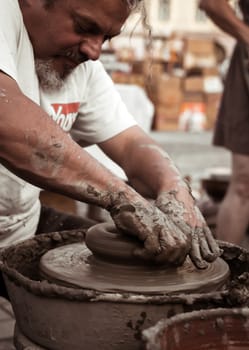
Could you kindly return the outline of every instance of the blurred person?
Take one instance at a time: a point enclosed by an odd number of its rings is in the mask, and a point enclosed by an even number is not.
[[[249,0],[240,0],[238,3],[242,14],[241,18],[233,9],[226,0],[200,0],[200,8],[206,12],[216,25],[237,40],[236,44],[225,81],[224,91],[217,119],[214,135],[214,144],[218,146],[222,146],[231,151],[232,165],[232,174],[228,189],[219,210],[217,220],[217,238],[237,244],[243,244],[246,237],[246,232],[249,222]]]

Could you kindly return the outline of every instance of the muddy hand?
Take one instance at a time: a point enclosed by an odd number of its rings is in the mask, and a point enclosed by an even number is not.
[[[198,219],[199,224],[194,228],[192,235],[192,240],[191,249],[189,255],[194,264],[199,268],[205,268],[208,264],[205,262],[210,262],[214,261],[217,257],[221,255],[221,251],[209,228],[206,223],[199,209],[195,207],[196,216]]]
[[[218,245],[198,208],[195,204],[193,199],[190,196],[187,204],[177,199],[177,195],[175,191],[171,191],[160,194],[155,204],[159,209],[167,215],[168,219],[172,221],[183,234],[191,238],[191,247],[189,253],[190,258],[196,267],[202,269],[207,267],[209,262],[214,261],[221,253]]]
[[[158,263],[164,263],[164,262],[176,265],[181,265],[185,259],[191,247],[191,240],[189,236],[185,234],[182,230],[156,207],[150,203],[146,203],[146,205],[141,204],[129,204],[117,207],[111,211],[111,215],[117,227],[124,232],[137,236],[143,243],[143,248],[134,250],[134,255],[146,260],[152,260]]]

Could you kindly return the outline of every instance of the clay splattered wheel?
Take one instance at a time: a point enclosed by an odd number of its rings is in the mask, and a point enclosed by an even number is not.
[[[126,292],[148,294],[158,294],[165,293],[170,294],[184,292],[207,292],[217,290],[223,286],[227,280],[229,275],[229,268],[226,262],[220,258],[210,264],[206,270],[197,270],[189,259],[186,260],[183,266],[177,268],[150,264],[146,264],[140,260],[136,260],[132,254],[133,250],[141,243],[135,239],[122,235],[110,224],[98,224],[90,229],[87,234],[86,243],[77,243],[63,246],[49,251],[41,258],[40,265],[40,269],[41,275],[50,281],[59,284],[77,288],[91,289],[103,292]]]

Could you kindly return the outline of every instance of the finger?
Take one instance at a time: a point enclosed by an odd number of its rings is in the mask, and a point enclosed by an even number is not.
[[[158,238],[157,234],[148,234],[144,242],[144,248],[149,252],[154,255],[156,255],[160,253],[162,251],[162,247],[158,239]]]
[[[165,244],[161,247],[157,244],[155,245],[155,249],[151,249],[152,246],[150,237],[148,237],[144,243],[144,247],[136,249],[134,252],[135,255],[145,260],[152,260],[158,263],[168,263],[176,265],[180,265],[184,261],[186,256],[189,249],[189,244],[186,248],[186,242],[182,240],[183,241],[174,242],[174,244]]]
[[[154,252],[158,255],[162,252],[167,252],[165,253],[170,254],[173,252],[177,251],[179,247],[184,243],[185,247],[186,236],[181,232],[177,226],[175,226],[173,222],[170,222],[164,218],[159,224],[154,226],[152,235],[148,235],[144,244],[147,249]]]
[[[218,243],[213,236],[211,231],[208,226],[205,226],[204,228],[205,236],[211,251],[212,251],[215,257],[217,257],[221,255],[222,251],[219,246]]]
[[[161,242],[162,252],[156,257],[156,261],[160,262],[167,261],[172,264],[177,265],[178,265],[182,264],[185,260],[186,256],[189,251],[191,247],[191,240],[189,236],[186,236],[176,228],[174,231],[174,238],[173,240],[171,236],[172,241],[171,244],[165,244],[165,241]],[[161,241],[161,237],[160,236],[159,241]]]
[[[203,233],[204,233],[205,239],[209,247],[209,249],[211,253],[210,259],[212,259],[211,261],[215,260],[217,257],[221,255],[221,251],[218,245],[218,244],[213,236],[211,231],[207,225],[203,216],[198,207],[196,207],[196,211],[197,217],[199,217],[200,222],[202,222],[201,228]]]
[[[155,254],[154,254],[146,249],[147,248],[137,248],[133,251],[133,255],[136,257],[145,261],[155,261]]]
[[[206,261],[204,261],[201,255],[199,243],[199,236],[194,233],[192,237],[192,244],[191,249],[189,253],[189,256],[194,265],[199,269],[203,269],[207,268],[208,264]]]
[[[164,251],[164,252],[158,255],[155,255],[150,252],[144,248],[138,248],[133,251],[133,255],[138,258],[145,261],[151,261],[157,264],[168,264],[172,266],[181,266],[184,262],[186,258],[186,254],[184,255],[182,254],[176,258],[174,257],[173,259],[168,256],[167,252]]]
[[[138,227],[139,223],[136,221],[136,217],[134,217],[134,213],[130,212],[122,212],[115,216],[114,221],[117,227],[123,231],[130,234],[130,235],[137,236],[143,242],[146,238],[147,234],[146,230],[142,230]]]
[[[155,261],[158,263],[162,264],[163,263],[169,263],[170,265],[177,266],[181,266],[184,262],[186,258],[187,254],[187,251],[183,252],[184,251],[177,251],[175,248],[172,252],[168,253],[164,251],[160,254],[155,257]]]
[[[195,229],[195,235],[197,235],[199,240],[199,242],[200,252],[203,259],[209,262],[215,261],[216,257],[210,249],[209,245],[204,234],[204,228],[199,227]]]
[[[174,221],[166,220],[164,220],[164,224],[163,227],[164,228],[159,231],[159,241],[160,245],[162,248],[162,250],[172,247],[177,248],[178,245],[182,245],[183,242],[185,246],[185,242],[189,239],[186,238],[191,236],[191,230],[189,230],[188,235],[181,231],[181,229],[176,225]]]
[[[187,235],[190,235],[192,230],[191,226],[187,224],[184,220],[185,219],[181,219],[172,217],[172,220],[176,226],[177,226],[180,231]]]

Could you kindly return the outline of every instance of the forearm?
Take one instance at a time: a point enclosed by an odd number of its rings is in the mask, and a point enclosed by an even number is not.
[[[167,152],[162,149],[162,147],[152,140],[147,139],[143,140],[140,140],[129,154],[129,161],[127,162],[126,171],[128,177],[131,184],[141,192],[142,189],[147,190],[152,198],[156,198],[159,193],[178,189],[186,186],[179,171],[170,157]]]
[[[237,17],[234,11],[231,7],[226,0],[219,0],[221,1],[213,0],[200,0],[200,8],[207,13],[207,15],[211,18],[214,23],[224,31],[235,38],[236,40],[241,41],[248,45],[249,43],[249,27],[241,20]]]

